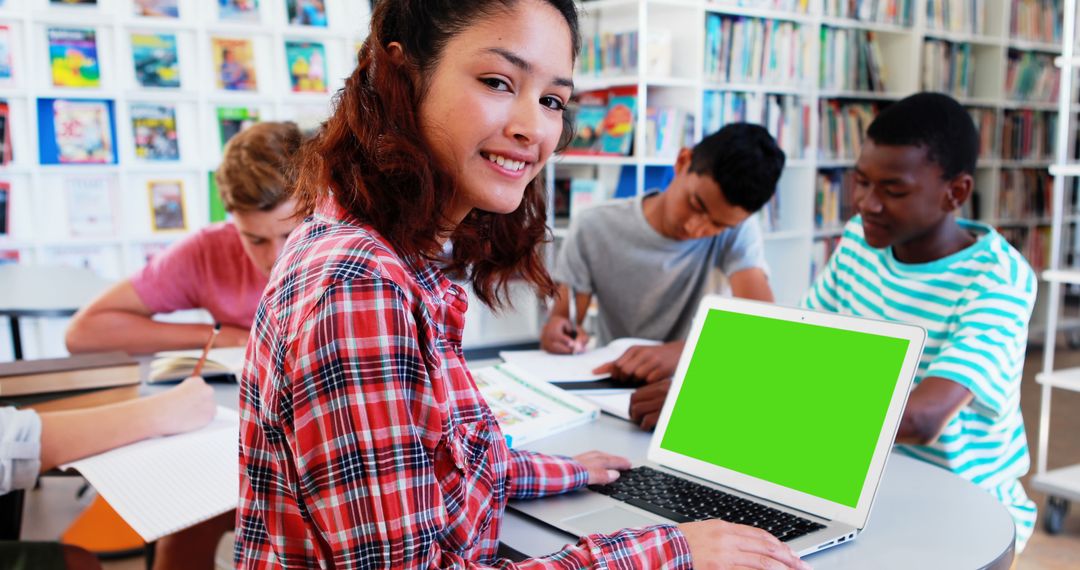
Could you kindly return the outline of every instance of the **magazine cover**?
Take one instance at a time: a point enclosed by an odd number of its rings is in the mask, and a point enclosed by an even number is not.
[[[214,223],[224,221],[228,219],[228,213],[225,208],[218,188],[215,173],[214,171],[208,171],[208,186],[209,222]]]
[[[178,0],[134,0],[133,5],[135,16],[152,17],[179,18]]]
[[[117,158],[114,142],[116,138],[112,100],[73,100],[38,98],[39,150],[42,164],[116,164]]]
[[[20,259],[20,254],[19,250],[0,250],[0,265],[13,264],[17,264]]]
[[[57,5],[80,5],[97,6],[97,0],[50,0],[50,4]]]
[[[147,183],[152,227],[155,232],[176,231],[186,230],[182,181],[176,180],[152,180]]]
[[[326,27],[328,26],[324,0],[286,0],[287,15],[289,23],[293,25]]]
[[[286,55],[292,92],[316,92],[323,93],[327,91],[326,80],[327,75],[326,66],[325,48],[321,43],[286,41]]]
[[[593,92],[586,92],[576,96],[572,104],[576,126],[575,135],[565,153],[570,154],[589,154],[598,152],[603,120],[607,112],[607,91],[595,91]]]
[[[13,161],[13,151],[11,138],[8,102],[0,100],[0,164],[7,164]]]
[[[226,144],[233,136],[249,126],[259,121],[259,110],[256,108],[238,107],[220,107],[217,109],[218,123],[222,150]]]
[[[114,199],[110,177],[100,176],[81,176],[64,178],[64,185],[66,192],[70,237],[109,237],[115,234]]]
[[[258,4],[258,0],[218,0],[220,19],[228,21],[255,22],[259,22]]]
[[[166,33],[158,34],[136,34],[131,35],[131,43],[133,62],[136,79],[140,86],[152,88],[177,88],[181,87],[178,61],[177,42],[175,35]]]
[[[13,43],[12,32],[8,26],[0,25],[0,87],[5,87],[10,86],[14,83],[13,68]]]
[[[53,85],[59,87],[92,88],[100,87],[100,73],[97,54],[96,33],[93,29],[48,28],[48,39]]]
[[[252,42],[247,39],[225,38],[211,38],[217,88],[235,91],[255,91],[257,87]]]
[[[178,161],[180,157],[176,126],[175,107],[168,105],[142,104],[132,104],[130,110],[134,139],[136,157],[143,160],[154,161]]]
[[[0,181],[0,236],[10,236],[11,207],[11,190],[10,183],[6,181]]]
[[[600,144],[601,152],[607,154],[630,155],[632,148],[637,97],[636,88],[616,88],[611,90],[611,95],[608,102],[607,113],[604,118]]]

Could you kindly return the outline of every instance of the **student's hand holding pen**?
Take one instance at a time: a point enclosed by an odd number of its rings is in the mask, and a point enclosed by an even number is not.
[[[553,315],[546,324],[541,334],[541,348],[549,353],[558,354],[576,354],[584,351],[590,337],[583,329],[574,326],[569,318]]]

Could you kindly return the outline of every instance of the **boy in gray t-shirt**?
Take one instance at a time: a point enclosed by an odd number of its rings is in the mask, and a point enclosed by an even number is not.
[[[664,192],[597,205],[576,215],[554,265],[553,278],[560,284],[557,298],[541,336],[541,347],[552,353],[580,352],[588,338],[578,327],[594,294],[599,304],[598,342],[602,345],[621,337],[639,337],[665,342],[660,346],[631,348],[621,358],[596,370],[619,379],[634,378],[653,383],[673,375],[696,307],[704,294],[719,293],[772,302],[773,296],[768,281],[761,232],[753,213],[766,204],[773,194],[786,158],[766,130],[758,125],[739,123],[727,125],[691,149],[681,149],[675,164],[675,177]],[[577,315],[570,321],[570,290],[574,291]]]

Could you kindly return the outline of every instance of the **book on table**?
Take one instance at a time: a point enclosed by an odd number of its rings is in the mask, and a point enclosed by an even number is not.
[[[77,355],[61,358],[13,361],[0,364],[0,399],[54,393],[79,391],[136,384],[140,383],[139,364],[127,354],[122,352],[106,352]]]
[[[510,447],[516,447],[594,420],[599,416],[600,410],[594,405],[577,396],[546,382],[536,380],[510,364],[503,363],[472,371],[475,383],[494,414]]]
[[[177,382],[191,376],[202,353],[201,349],[193,350],[167,351],[156,353],[150,365],[147,383],[160,383]],[[237,381],[243,369],[245,351],[245,347],[231,347],[211,349],[201,373],[205,380]]]

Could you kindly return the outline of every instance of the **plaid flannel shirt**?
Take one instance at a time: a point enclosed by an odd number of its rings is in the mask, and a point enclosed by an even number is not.
[[[474,568],[488,566],[525,569],[601,567],[628,568],[689,568],[691,555],[683,534],[670,524],[586,537],[554,554],[515,565],[495,558],[501,521],[508,498],[533,498],[583,488],[589,476],[582,465],[570,459],[508,449],[492,413],[480,395],[462,357],[461,338],[467,296],[431,263],[411,264],[396,255],[392,246],[371,228],[351,219],[335,204],[324,204],[314,217],[298,228],[274,271],[258,310],[241,382],[240,487],[235,557],[240,568]]]

